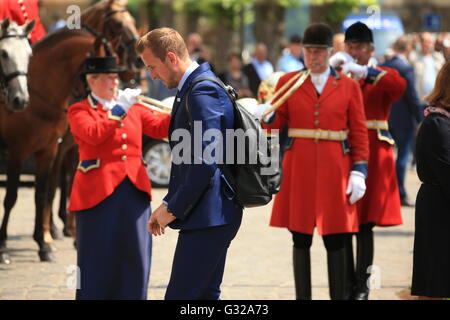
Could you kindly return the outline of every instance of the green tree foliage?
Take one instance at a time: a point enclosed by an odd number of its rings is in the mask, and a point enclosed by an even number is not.
[[[174,0],[174,9],[178,11],[193,12],[197,13],[210,19],[212,23],[216,23],[221,24],[226,23],[235,28],[237,28],[240,22],[240,13],[242,9],[252,7],[259,2],[268,2],[277,3],[281,6],[286,7],[291,7],[299,5],[299,0],[225,0]],[[249,23],[253,21],[245,21]],[[249,19],[248,15],[246,19]]]
[[[310,0],[311,5],[318,6],[322,6],[324,10],[322,10],[321,22],[327,23],[332,26],[340,25],[345,17],[351,12],[356,11],[362,7],[365,7],[373,5],[377,5],[377,0]],[[303,0],[301,1],[307,1]]]

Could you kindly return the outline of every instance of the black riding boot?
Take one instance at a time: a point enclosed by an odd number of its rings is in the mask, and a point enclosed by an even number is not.
[[[346,247],[346,255],[348,267],[347,268],[348,275],[347,275],[349,295],[349,299],[353,300],[355,293],[356,282],[355,271],[355,267],[353,251],[353,246],[352,237],[350,236],[347,243],[346,241],[346,243],[345,249]]]
[[[294,274],[296,294],[296,300],[311,300],[311,278],[310,255],[310,249],[300,249],[293,247],[293,260]]]
[[[355,300],[368,300],[369,290],[368,283],[367,283],[371,273],[368,273],[368,268],[372,265],[373,261],[374,251],[374,245],[373,232],[371,227],[368,228],[360,228],[360,231],[357,235],[357,248],[356,271],[355,273],[356,277]]]
[[[351,296],[351,289],[352,285],[351,280],[351,265],[349,262],[348,254],[348,250],[347,246],[337,250],[327,251],[328,276],[329,282],[329,286],[330,298],[333,300],[350,300]]]

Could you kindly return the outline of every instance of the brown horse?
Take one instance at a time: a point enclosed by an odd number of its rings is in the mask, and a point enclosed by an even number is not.
[[[4,252],[7,236],[7,226],[10,212],[16,201],[20,171],[25,160],[31,155],[35,155],[35,197],[36,211],[34,239],[39,245],[39,254],[42,260],[51,260],[51,238],[49,230],[43,230],[43,207],[48,179],[57,150],[58,144],[58,139],[62,137],[67,127],[66,110],[69,96],[75,83],[78,79],[78,72],[85,59],[87,54],[94,46],[95,38],[90,34],[84,31],[62,29],[44,38],[33,47],[33,56],[30,62],[28,74],[28,80],[30,91],[30,105],[23,112],[13,113],[7,113],[0,109],[0,116],[1,136],[8,149],[7,174],[7,187],[4,202],[4,215],[0,232],[0,246],[4,262],[8,262],[8,258]]]
[[[51,219],[51,210],[47,207],[48,183],[51,174],[54,170],[54,165],[59,145],[68,128],[66,113],[74,88],[80,86],[79,72],[87,54],[93,50],[98,40],[108,36],[111,43],[115,46],[126,40],[128,31],[133,28],[126,28],[126,23],[117,23],[116,16],[126,17],[123,7],[116,9],[118,5],[113,0],[102,2],[94,7],[105,11],[97,11],[96,20],[104,20],[103,29],[111,33],[94,36],[95,32],[90,31],[62,29],[50,34],[39,42],[33,48],[33,57],[30,63],[28,78],[30,93],[30,106],[24,112],[9,114],[0,111],[0,126],[3,142],[7,145],[9,153],[7,168],[7,188],[4,203],[5,212],[0,232],[0,262],[8,262],[9,258],[5,252],[7,235],[7,226],[10,212],[16,201],[20,170],[25,159],[34,154],[35,159],[35,198],[36,210],[35,229],[33,237],[39,246],[39,256],[42,261],[54,261],[51,245],[52,239],[50,231]]]

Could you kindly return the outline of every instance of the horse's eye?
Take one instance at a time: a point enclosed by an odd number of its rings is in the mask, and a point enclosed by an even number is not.
[[[8,58],[8,54],[5,50],[1,50],[1,56],[3,59],[7,59]]]

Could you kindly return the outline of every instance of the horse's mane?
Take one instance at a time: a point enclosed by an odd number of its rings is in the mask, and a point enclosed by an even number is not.
[[[62,41],[75,37],[93,37],[90,33],[84,30],[80,29],[69,29],[65,26],[64,28],[58,29],[48,34],[43,38],[37,42],[33,46],[33,50],[35,53],[45,49],[51,48]]]
[[[115,0],[113,1],[103,0],[89,7],[82,12],[81,17],[82,23],[87,25],[94,26],[98,25],[101,21],[98,16],[103,17],[104,15],[112,10],[122,9],[126,7],[126,1],[122,0]]]

